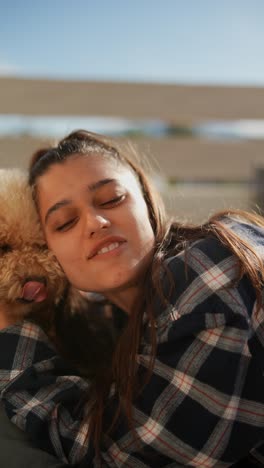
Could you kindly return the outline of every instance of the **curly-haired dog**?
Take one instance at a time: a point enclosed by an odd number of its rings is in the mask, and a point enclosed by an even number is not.
[[[53,254],[47,248],[40,226],[32,197],[31,190],[27,182],[27,176],[24,172],[17,169],[0,169],[0,306],[10,317],[14,322],[27,316],[39,323],[51,337],[62,353],[84,373],[90,376],[95,374],[108,365],[113,348],[113,328],[110,323],[101,316],[102,305],[97,305],[99,316],[94,311],[95,305],[93,305],[93,313],[89,312],[89,303],[80,293],[69,286],[64,274]]]

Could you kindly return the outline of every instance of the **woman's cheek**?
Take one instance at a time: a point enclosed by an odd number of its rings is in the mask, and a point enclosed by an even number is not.
[[[47,244],[49,248],[54,254],[57,258],[60,263],[61,261],[61,257],[63,258],[65,251],[65,243],[62,241],[58,239],[56,240],[54,237],[54,236],[47,234],[46,237]]]

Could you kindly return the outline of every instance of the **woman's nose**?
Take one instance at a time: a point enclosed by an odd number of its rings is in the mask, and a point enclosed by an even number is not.
[[[109,227],[111,223],[110,223],[109,219],[108,219],[104,216],[94,213],[93,214],[89,213],[87,216],[86,223],[86,234],[90,237],[95,235],[96,233],[101,232],[101,230]]]

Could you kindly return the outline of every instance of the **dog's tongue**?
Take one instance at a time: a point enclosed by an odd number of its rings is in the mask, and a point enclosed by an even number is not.
[[[22,293],[22,298],[27,301],[36,302],[40,302],[46,299],[47,295],[47,291],[46,287],[43,283],[35,281],[29,281],[24,285]]]

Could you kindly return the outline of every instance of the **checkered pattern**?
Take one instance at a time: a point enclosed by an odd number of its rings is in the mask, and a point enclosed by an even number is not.
[[[124,418],[120,417],[118,424],[110,435],[105,432],[102,440],[101,451],[103,466],[132,468],[193,466],[207,468],[215,466],[226,467],[249,455],[260,466],[264,466],[264,309],[257,310],[255,293],[246,275],[235,287],[232,282],[237,276],[237,260],[216,239],[208,238],[196,242],[189,248],[187,255],[181,254],[166,260],[174,281],[174,286],[167,309],[161,311],[158,297],[155,306],[158,342],[157,355],[152,377],[140,395],[134,401],[134,435],[129,429]],[[72,375],[67,366],[50,345],[46,336],[35,324],[26,321],[21,324],[7,328],[0,333],[0,384],[1,396],[10,419],[21,428],[28,432],[36,445],[55,454],[66,463],[79,463],[82,468],[89,466],[100,467],[100,462],[95,457],[92,445],[86,436],[89,422],[85,416],[87,409],[83,401],[90,383],[80,377]],[[263,256],[264,248],[264,231],[260,228],[232,221],[230,226],[247,239]],[[144,376],[150,361],[149,328],[147,321],[137,359],[139,375]],[[105,429],[117,406],[117,397],[112,395],[105,411]],[[165,294],[170,290],[169,280],[164,277],[163,284]]]

